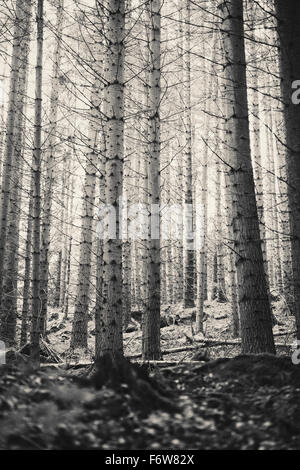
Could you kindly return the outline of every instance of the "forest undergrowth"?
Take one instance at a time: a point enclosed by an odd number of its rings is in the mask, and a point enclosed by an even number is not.
[[[135,366],[131,381],[121,377],[117,386],[113,381],[97,383],[97,372],[91,376],[89,367],[65,371],[53,367],[36,370],[24,363],[22,367],[3,366],[0,381],[0,417],[1,421],[0,448],[5,449],[178,449],[300,449],[300,366],[293,365],[290,357],[262,355],[244,355],[229,359],[223,358],[203,364],[181,364],[164,368],[152,367],[149,379],[144,367],[142,371],[139,366]]]
[[[2,366],[0,381],[0,449],[220,449],[300,449],[300,366],[293,365],[290,354],[290,345],[293,340],[293,318],[288,316],[277,298],[274,304],[275,330],[278,356],[262,355],[240,355],[240,343],[217,346],[205,347],[164,355],[164,365],[131,364],[125,359],[111,365],[107,359],[95,368],[87,365],[66,368],[59,365],[45,365],[39,370],[35,370],[23,356],[22,363]],[[177,318],[176,322],[161,329],[163,351],[181,345],[194,346],[190,320],[194,310],[188,309],[180,314],[178,305],[173,312],[166,308],[170,315]],[[211,302],[206,305],[206,338],[232,342],[230,320],[226,303]],[[64,324],[62,332],[60,316],[54,312],[48,326],[48,346],[63,357],[68,349],[61,337],[68,334],[68,322]],[[139,329],[125,334],[125,346],[131,355],[139,352]],[[90,342],[94,338],[90,330]],[[188,364],[191,359],[199,361]]]
[[[164,360],[173,361],[188,361],[194,358],[197,351],[193,349],[202,340],[211,340],[216,342],[208,348],[201,347],[200,353],[208,359],[215,359],[221,357],[233,357],[240,353],[240,344],[239,339],[235,339],[232,334],[231,315],[230,304],[226,302],[221,303],[214,300],[205,302],[204,325],[203,334],[196,335],[193,328],[197,308],[183,308],[182,304],[164,305],[162,309],[162,318],[164,322],[161,332],[161,352],[168,351],[163,357]],[[47,343],[60,357],[62,361],[81,362],[91,362],[93,358],[95,335],[94,322],[91,315],[89,325],[88,350],[74,352],[69,350],[72,327],[72,315],[66,320],[59,309],[49,308],[49,317],[47,329]],[[275,322],[273,330],[277,344],[282,344],[278,351],[281,354],[290,354],[290,346],[294,340],[295,324],[294,317],[290,315],[281,297],[275,297],[272,305]],[[142,332],[140,326],[141,319],[139,309],[132,312],[132,319],[124,335],[124,352],[126,356],[137,359],[141,352]]]

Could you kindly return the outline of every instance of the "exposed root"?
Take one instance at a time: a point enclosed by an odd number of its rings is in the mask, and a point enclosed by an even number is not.
[[[86,379],[81,379],[85,384],[89,381],[98,390],[105,386],[113,389],[120,393],[125,393],[131,396],[134,403],[140,410],[143,414],[147,414],[155,409],[162,409],[166,411],[175,411],[176,407],[170,398],[172,398],[172,394],[165,383],[161,384],[149,376],[148,367],[146,364],[142,365],[133,364],[127,359],[120,355],[114,356],[106,355],[96,362],[87,375]]]

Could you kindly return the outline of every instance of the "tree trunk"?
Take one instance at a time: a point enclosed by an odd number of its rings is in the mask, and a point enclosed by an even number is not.
[[[161,76],[160,65],[161,53],[160,46],[161,24],[161,0],[150,0],[149,8],[150,18],[150,63],[149,92],[149,178],[148,182],[149,194],[149,203],[151,212],[149,250],[148,285],[148,305],[143,324],[142,349],[144,360],[159,359],[161,355],[160,350],[160,243],[160,216],[159,212],[160,196],[160,117],[159,113],[160,109],[161,92],[160,83]]]
[[[60,305],[63,311],[65,307],[65,303],[67,284],[67,271],[68,263],[69,241],[70,237],[69,235],[70,221],[71,223],[70,214],[70,201],[72,205],[72,201],[70,195],[70,183],[71,175],[70,171],[71,157],[71,152],[68,151],[65,156],[64,159],[63,171],[65,172],[65,175],[63,183],[65,189],[63,190],[62,199],[63,209],[62,213],[63,239],[62,248],[63,252],[62,257],[62,267],[61,286]]]
[[[31,336],[31,357],[34,363],[39,363],[40,359],[40,350],[39,346],[40,334],[40,311],[41,307],[40,290],[40,232],[41,210],[40,180],[41,170],[41,143],[42,121],[42,83],[43,61],[43,0],[38,0],[37,11],[37,46],[35,104],[34,137],[33,170],[33,177],[34,181],[33,186],[33,254],[32,261],[33,265],[32,272],[32,313]]]
[[[54,307],[57,308],[60,306],[61,290],[61,282],[62,262],[62,250],[60,250],[58,254],[57,264],[56,273],[55,295],[54,302]]]
[[[82,223],[81,230],[80,255],[77,291],[72,329],[71,344],[71,349],[80,348],[87,348],[88,330],[88,312],[90,300],[90,287],[93,227],[95,202],[96,174],[97,165],[99,157],[97,149],[98,133],[95,113],[97,104],[96,99],[96,92],[97,81],[95,81],[94,88],[91,99],[91,117],[89,125],[89,152],[86,160],[85,177],[83,191]]]
[[[221,162],[217,156],[215,164],[216,174],[216,208],[215,219],[216,241],[216,298],[218,302],[222,302],[226,301],[225,273],[224,262],[224,245],[223,234],[224,234],[222,221],[222,206],[221,202],[222,186],[222,169]]]
[[[10,201],[12,190],[12,181],[16,164],[15,159],[19,160],[17,153],[18,147],[17,142],[18,132],[23,121],[25,97],[26,77],[28,51],[30,28],[31,8],[32,0],[18,0],[16,3],[13,44],[11,68],[10,88],[7,118],[5,155],[3,166],[1,204],[0,254],[0,306],[2,303],[4,264],[6,257],[9,222],[9,215]],[[2,317],[3,311],[0,312]]]
[[[183,82],[184,120],[185,143],[184,152],[184,219],[183,223],[184,269],[184,304],[186,308],[194,307],[195,265],[195,241],[193,237],[194,229],[193,206],[193,194],[192,187],[193,183],[192,172],[192,140],[191,117],[191,63],[190,50],[191,46],[190,41],[190,0],[186,0],[185,5],[186,9],[185,16],[185,48],[183,60],[184,64]]]
[[[225,57],[225,65],[224,84],[225,91],[226,145],[228,153],[226,175],[226,184],[231,194],[232,220],[234,235],[234,248],[237,254],[236,262],[242,346],[242,352],[247,353],[259,353],[266,352],[275,353],[275,348],[272,330],[271,313],[267,290],[260,236],[250,149],[245,56],[243,18],[243,0],[229,0],[221,3],[219,7],[222,12],[223,18],[221,27]]]
[[[64,319],[66,319],[68,318],[69,308],[69,288],[70,284],[71,266],[71,262],[72,242],[72,237],[70,237],[69,241],[69,245],[67,263],[66,283],[65,301],[64,310]]]
[[[255,22],[255,12],[249,11],[251,18],[251,24],[252,32],[250,33],[249,48],[249,55],[247,58],[247,62],[249,63],[247,80],[249,99],[249,111],[251,111],[251,118],[249,118],[250,140],[250,144],[252,161],[254,177],[257,209],[258,213],[260,234],[264,265],[267,284],[269,291],[269,275],[267,249],[265,212],[264,203],[264,190],[263,167],[263,162],[261,148],[261,135],[260,122],[261,122],[259,93],[258,90],[260,79],[258,62],[259,52],[256,47]]]
[[[21,31],[23,38],[20,48],[20,70],[18,80],[17,103],[15,115],[14,144],[12,152],[12,163],[13,173],[11,176],[9,206],[8,215],[7,238],[5,252],[5,262],[2,291],[1,304],[2,319],[0,336],[5,338],[7,345],[14,345],[15,341],[17,317],[17,303],[18,293],[17,293],[19,250],[19,231],[21,211],[21,193],[23,172],[25,123],[24,118],[26,107],[28,63],[30,36],[32,1],[26,1],[24,7],[24,20],[22,24]]]
[[[41,279],[40,283],[41,293],[41,330],[43,331],[47,319],[48,291],[49,257],[52,201],[53,197],[54,171],[56,163],[55,158],[56,135],[59,91],[59,80],[61,61],[62,37],[62,32],[64,12],[63,5],[65,0],[58,0],[57,5],[56,41],[53,57],[53,65],[50,102],[50,109],[48,133],[48,138],[47,142],[48,146],[45,162],[46,177],[44,199],[43,215],[41,235],[41,264],[40,273]]]
[[[20,345],[21,347],[27,343],[28,329],[30,308],[31,292],[30,294],[31,278],[31,268],[32,246],[32,237],[33,221],[32,217],[33,203],[33,180],[32,178],[31,188],[29,198],[28,212],[27,221],[26,242],[25,251],[25,266],[24,270],[23,299],[22,314],[21,327],[21,332]]]
[[[106,118],[105,128],[106,134],[106,147],[105,164],[106,186],[105,191],[107,207],[113,208],[116,213],[116,232],[114,238],[108,236],[104,239],[103,248],[103,300],[100,314],[99,329],[96,333],[100,339],[96,352],[97,358],[107,354],[111,356],[117,356],[123,353],[122,333],[122,244],[119,220],[122,183],[124,152],[124,44],[125,18],[125,0],[107,0],[101,3],[105,6],[105,21],[104,30],[105,34],[104,61],[104,102]],[[106,224],[105,229],[106,235],[109,228]]]
[[[300,17],[300,6],[298,2],[275,0],[276,11],[278,22],[278,32],[280,45],[279,52],[280,61],[281,89],[284,106],[285,138],[287,149],[287,168],[288,194],[290,213],[290,221],[291,243],[293,275],[294,293],[295,297],[294,312],[296,318],[297,334],[297,338],[300,339],[300,239],[299,235],[300,231],[300,113],[299,100],[295,99],[295,88],[299,90],[300,68],[300,31],[299,27]]]

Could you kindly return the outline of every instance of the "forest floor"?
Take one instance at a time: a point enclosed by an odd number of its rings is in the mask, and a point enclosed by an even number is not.
[[[179,364],[173,367],[154,368],[151,373],[152,379],[163,393],[157,401],[152,398],[159,392],[150,388],[148,383],[136,376],[136,387],[131,387],[121,379],[117,390],[109,383],[100,389],[92,379],[83,380],[78,378],[78,371],[66,371],[51,367],[34,370],[25,364],[18,368],[3,366],[0,381],[0,449],[57,449],[100,449],[104,450],[137,449],[250,449],[300,449],[300,366],[293,365],[290,357],[259,355],[214,360],[204,364]]]
[[[240,342],[233,337],[232,333],[230,303],[220,303],[215,300],[211,302],[205,302],[204,335],[194,335],[193,328],[193,322],[196,312],[195,308],[184,309],[181,303],[173,305],[165,305],[162,309],[162,316],[170,324],[161,328],[161,348],[163,353],[167,351],[163,356],[163,360],[174,361],[190,361],[199,353],[209,359],[214,359],[222,357],[233,357],[240,353]],[[76,355],[70,353],[69,348],[72,326],[72,316],[65,320],[62,313],[57,309],[51,308],[49,318],[47,330],[48,343],[59,355],[63,361],[80,362],[84,361],[91,362],[93,357],[95,334],[94,324],[92,319],[89,324],[88,350],[80,352]],[[290,354],[292,344],[295,338],[295,324],[294,317],[289,315],[284,302],[279,298],[273,302],[273,312],[278,323],[273,328],[276,343],[281,346],[277,348],[279,354]],[[139,327],[140,313],[138,310],[133,312],[133,316],[139,321],[133,320],[129,327],[130,332],[124,332],[124,352],[127,357],[139,359],[137,355],[141,354],[141,343],[142,333]],[[201,347],[200,351],[197,346]]]
[[[300,449],[300,367],[292,363],[290,345],[293,341],[294,320],[285,311],[284,306],[277,299],[273,311],[280,324],[274,325],[278,356],[259,355],[240,356],[240,347],[231,336],[229,305],[215,302],[206,305],[205,339],[210,338],[217,342],[232,341],[229,345],[213,345],[202,348],[200,343],[195,355],[195,350],[181,351],[164,355],[165,364],[147,366],[152,382],[146,380],[135,371],[130,383],[127,379],[127,372],[117,376],[117,383],[109,382],[99,385],[91,372],[90,366],[64,368],[59,365],[45,365],[39,370],[34,370],[26,360],[17,365],[0,366],[0,449],[101,449],[105,450],[134,449]],[[194,346],[195,342],[191,329],[192,309],[183,311],[178,304],[171,314],[178,322],[161,329],[163,351]],[[58,312],[53,311],[48,326],[48,344],[67,362],[71,328],[71,321],[63,322]],[[140,354],[141,332],[137,330],[125,334],[125,353],[132,356]],[[94,335],[91,327],[88,347],[93,348]],[[192,359],[199,359],[199,352],[205,362],[187,363]]]

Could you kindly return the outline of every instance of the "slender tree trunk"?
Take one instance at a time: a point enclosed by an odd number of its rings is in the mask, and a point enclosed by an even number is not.
[[[106,16],[104,29],[106,41],[104,51],[104,77],[105,81],[104,92],[104,102],[106,117],[105,129],[106,133],[105,173],[106,177],[106,204],[116,210],[116,238],[108,237],[104,240],[103,249],[103,302],[101,306],[99,329],[96,333],[100,339],[96,351],[96,358],[107,354],[115,356],[123,353],[122,328],[123,324],[122,319],[122,243],[120,230],[119,217],[120,212],[119,199],[121,195],[124,152],[124,42],[125,20],[125,0],[108,0],[104,2]],[[104,227],[107,232],[108,227]]]
[[[20,26],[23,37],[20,48],[20,70],[18,80],[17,100],[15,114],[14,144],[12,151],[12,163],[13,173],[11,176],[9,205],[7,231],[7,238],[5,252],[5,262],[1,301],[1,310],[2,314],[1,331],[0,336],[5,338],[7,345],[15,343],[17,316],[17,303],[18,293],[17,293],[19,250],[19,230],[21,210],[21,192],[23,171],[25,122],[24,118],[26,106],[26,98],[29,48],[30,36],[32,2],[27,0],[24,5],[24,20],[21,27]]]
[[[203,213],[200,227],[196,229],[199,237],[200,235],[200,246],[197,263],[197,304],[195,328],[196,332],[203,332],[204,303],[205,299],[205,290],[207,274],[207,265],[206,267],[207,258],[206,254],[207,248],[207,186],[207,146],[205,143],[203,155],[201,157],[200,181],[197,183],[200,188],[200,201]]]
[[[62,250],[60,250],[58,254],[57,264],[56,271],[56,277],[55,292],[54,307],[58,308],[60,304],[61,292],[61,282],[62,262]]]
[[[90,300],[91,257],[92,255],[92,244],[94,213],[95,201],[96,175],[97,162],[99,157],[97,149],[98,132],[96,128],[95,115],[95,91],[96,82],[91,100],[91,117],[89,125],[89,153],[86,161],[85,178],[83,190],[82,224],[81,231],[80,255],[77,292],[72,327],[71,348],[87,348],[88,330],[88,311]]]
[[[222,225],[223,219],[221,199],[222,189],[222,180],[221,175],[222,169],[220,161],[217,156],[215,165],[216,173],[216,213],[215,215],[216,221],[215,220],[216,237],[216,297],[218,302],[222,302],[226,301],[225,273],[224,264],[224,248],[223,233],[224,233]]]
[[[7,119],[5,156],[3,165],[1,195],[1,218],[0,241],[0,306],[2,302],[3,279],[4,269],[4,264],[6,257],[6,247],[8,235],[9,219],[9,206],[11,195],[12,184],[11,184],[14,168],[14,162],[16,139],[18,130],[22,121],[22,117],[24,113],[24,101],[26,78],[26,67],[23,62],[25,57],[27,63],[29,36],[31,1],[18,0],[16,3],[14,29],[11,69],[10,88]]]
[[[41,279],[40,283],[41,291],[41,329],[44,330],[47,317],[48,291],[49,257],[50,240],[51,218],[54,179],[55,161],[55,154],[56,136],[59,92],[59,80],[61,61],[62,37],[63,18],[64,14],[63,6],[64,0],[58,0],[57,5],[57,21],[56,25],[57,37],[53,57],[53,65],[51,89],[49,122],[47,143],[48,147],[46,154],[45,164],[46,176],[43,213],[41,236],[41,264],[40,273]]]
[[[40,179],[41,173],[41,143],[42,121],[42,83],[43,61],[43,0],[38,0],[37,11],[37,50],[36,69],[35,110],[34,131],[33,176],[34,180],[33,187],[33,256],[32,261],[33,265],[32,272],[32,313],[31,336],[31,357],[34,362],[39,363],[40,359],[40,350],[39,346],[40,334],[40,311],[41,307],[40,290],[40,233],[41,211]]]
[[[170,305],[174,303],[174,253],[174,242],[173,231],[174,223],[172,219],[167,223],[169,224],[165,227],[166,237],[166,267],[166,303]],[[171,183],[175,177],[171,164],[170,157],[169,158],[168,167],[166,170],[165,184],[167,184],[166,193],[166,206],[168,210],[171,206],[172,202]]]
[[[278,200],[276,188],[276,182],[277,176],[275,170],[274,151],[275,153],[273,133],[272,101],[269,99],[268,121],[267,119],[268,125],[267,136],[268,140],[267,151],[267,166],[269,174],[269,186],[270,192],[269,196],[271,221],[270,226],[270,237],[272,241],[272,252],[271,257],[273,261],[274,281],[276,291],[282,293],[282,281],[280,249],[278,208]]]
[[[96,288],[95,311],[95,328],[96,332],[95,337],[95,350],[98,358],[100,356],[99,352],[101,351],[102,337],[102,305],[104,301],[103,290],[103,284],[104,262],[103,253],[104,240],[98,232],[98,228],[97,226],[96,233],[97,238],[96,243]],[[105,163],[106,149],[105,120],[102,118],[100,137],[100,160],[98,165],[99,173],[99,208],[105,200]]]
[[[33,176],[31,182],[31,186],[30,190],[28,210],[26,235],[25,256],[24,280],[23,289],[23,293],[22,297],[23,299],[22,312],[21,329],[20,346],[24,346],[27,342],[28,336],[28,331],[31,297],[30,286],[31,288],[31,269],[32,247],[32,237],[33,221],[32,217],[33,205]]]
[[[69,236],[68,250],[66,264],[66,276],[65,291],[64,314],[64,319],[68,319],[69,307],[70,288],[71,266],[72,243],[72,236]],[[73,216],[74,194],[74,177],[70,177],[71,185],[70,192],[69,215],[69,224],[72,225],[73,221]]]
[[[226,182],[231,194],[232,213],[234,236],[234,248],[237,254],[236,262],[241,330],[242,350],[246,353],[275,352],[274,340],[272,330],[271,314],[260,239],[259,227],[250,150],[247,94],[243,18],[243,0],[229,0],[221,3],[219,7],[223,15],[223,19],[221,28],[226,62],[225,67],[224,83],[225,91],[226,142],[228,150],[228,157],[226,175]]]
[[[253,31],[250,33],[249,48],[249,55],[246,61],[253,66],[249,66],[247,80],[249,99],[249,111],[251,111],[251,120],[249,117],[250,139],[250,144],[255,186],[257,209],[258,213],[261,242],[267,284],[269,289],[269,275],[267,249],[265,212],[264,203],[263,159],[262,158],[261,144],[260,113],[261,109],[259,97],[259,87],[260,79],[258,62],[259,52],[256,47],[255,23],[254,12],[249,11],[249,14],[252,15],[251,27]]]
[[[199,193],[199,197],[200,205],[203,211],[202,218],[199,219],[200,223],[200,227],[196,229],[199,237],[200,235],[200,248],[198,252],[197,263],[197,304],[195,328],[196,332],[203,332],[204,303],[207,298],[207,242],[208,220],[208,143],[204,138],[201,144],[202,152],[200,158],[200,164],[199,179],[197,185],[197,189]],[[207,89],[208,96],[210,96],[212,92],[213,84],[212,74],[213,70],[212,65],[209,69],[210,74]],[[209,127],[209,119],[207,114],[204,115],[204,131],[203,135],[208,135]],[[210,112],[207,105],[205,111]],[[205,50],[203,52],[205,55]]]
[[[230,277],[229,282],[230,300],[231,304],[232,324],[232,334],[234,338],[239,337],[240,327],[239,315],[238,306],[237,283],[235,265],[235,255],[230,249],[229,256],[229,275]]]
[[[64,314],[64,319],[66,319],[68,318],[69,308],[69,291],[70,283],[71,267],[71,263],[72,243],[72,237],[70,237],[69,241],[69,245],[67,263],[67,268],[66,287],[65,299]]]
[[[284,296],[289,312],[291,313],[295,312],[294,300],[293,268],[292,269],[291,246],[290,221],[290,213],[288,193],[287,170],[287,155],[286,148],[284,144],[285,139],[284,134],[285,130],[282,128],[283,114],[283,110],[280,102],[277,106],[274,118],[275,118],[275,132],[278,137],[276,141],[276,150],[277,160],[276,158],[277,168],[276,170],[278,177],[277,181],[278,185],[278,194],[279,224],[281,236],[280,245],[282,272],[282,276]]]
[[[150,61],[151,67],[149,81],[149,175],[148,187],[149,189],[149,202],[151,210],[151,219],[150,224],[153,229],[150,235],[149,245],[148,292],[148,306],[143,325],[142,350],[144,359],[147,360],[160,358],[160,277],[160,216],[159,212],[160,196],[160,117],[159,113],[160,109],[161,92],[160,83],[161,76],[160,65],[161,53],[160,46],[161,24],[161,0],[150,0],[149,8],[150,14]]]
[[[137,170],[139,173],[139,186],[138,201],[141,205],[141,209],[143,214],[143,221],[147,220],[147,212],[149,209],[149,155],[149,117],[148,113],[150,100],[149,89],[150,46],[149,43],[149,12],[147,6],[144,9],[144,21],[145,25],[144,30],[145,47],[143,50],[145,71],[143,77],[143,85],[141,101],[142,107],[141,131],[143,138],[141,152],[137,162]],[[148,233],[143,233],[141,237],[135,242],[136,250],[136,293],[137,303],[142,312],[142,322],[144,321],[148,306],[149,284],[148,267],[149,269],[149,252]]]
[[[95,323],[97,335],[96,333],[95,338],[95,348],[97,352],[101,346],[101,336],[99,333],[99,328],[101,328],[101,307],[103,300],[103,240],[98,238],[97,242],[96,265],[96,289],[95,312]]]
[[[126,327],[130,321],[131,315],[131,243],[129,240],[123,244],[123,258],[122,262],[123,266],[123,287],[122,285],[123,293],[123,298],[122,302],[123,306],[123,314],[124,326]]]
[[[63,251],[62,260],[61,292],[60,299],[60,305],[63,311],[65,306],[66,288],[67,288],[66,283],[67,270],[68,260],[69,243],[70,213],[70,190],[69,192],[70,184],[70,173],[71,153],[68,151],[64,159],[63,172],[64,170],[66,174],[62,185],[65,185],[65,189],[63,191],[63,210],[62,215],[63,237],[63,242],[62,247]]]
[[[185,307],[194,307],[195,265],[195,242],[193,238],[194,229],[193,210],[193,194],[192,187],[193,183],[192,172],[192,140],[191,117],[191,63],[190,50],[191,46],[190,39],[190,0],[186,0],[185,5],[186,9],[185,16],[185,54],[183,59],[184,65],[183,83],[184,119],[185,144],[184,151],[184,211],[183,234],[184,256],[184,303]]]
[[[183,196],[183,161],[184,149],[183,118],[182,114],[183,110],[182,95],[182,86],[180,86],[178,90],[179,95],[177,99],[179,103],[178,110],[177,131],[176,135],[177,139],[175,142],[177,156],[176,161],[176,169],[177,173],[176,177],[177,185],[177,192],[176,203],[182,210]],[[176,260],[175,270],[176,274],[176,285],[175,289],[176,293],[176,302],[182,302],[184,297],[184,284],[183,261],[183,237],[177,237],[175,246]],[[184,68],[183,61],[183,42],[184,38],[183,14],[182,10],[183,10],[186,4],[182,5],[182,0],[178,0],[177,5],[178,10],[177,25],[177,34],[178,38],[177,43],[178,67],[178,79],[179,83],[183,83],[183,72]]]

